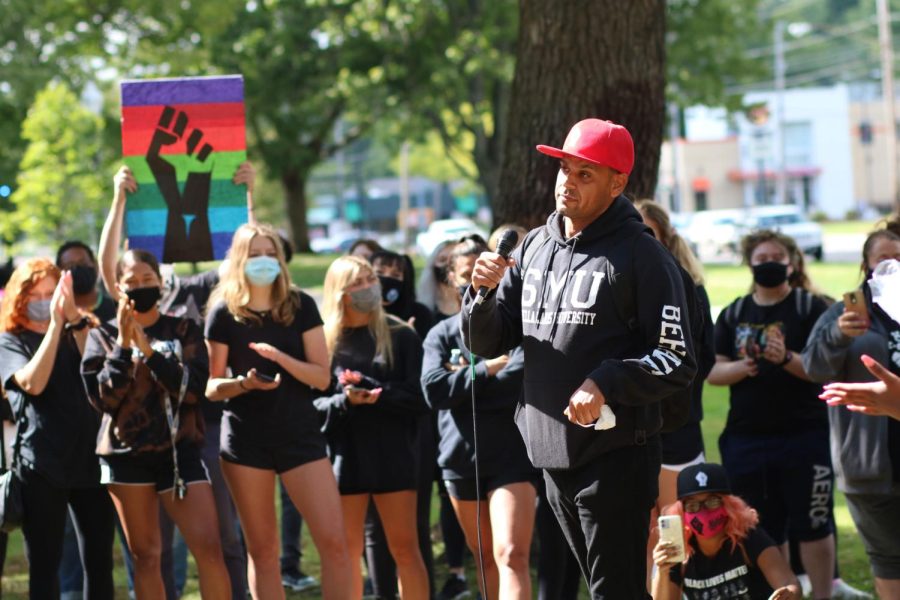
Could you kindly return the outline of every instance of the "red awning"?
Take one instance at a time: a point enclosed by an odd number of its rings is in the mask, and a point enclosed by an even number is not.
[[[759,181],[760,172],[757,170],[747,170],[733,169],[728,172],[728,176],[729,180],[737,182],[748,181]],[[787,177],[793,179],[799,179],[817,176],[822,173],[822,169],[817,167],[802,167],[798,168],[790,168],[786,170]],[[778,171],[769,170],[765,170],[764,175],[765,179],[774,181],[778,175]]]

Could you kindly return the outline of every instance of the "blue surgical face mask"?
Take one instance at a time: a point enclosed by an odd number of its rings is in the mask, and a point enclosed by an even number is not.
[[[50,298],[45,300],[40,300],[30,301],[27,305],[27,316],[30,321],[35,322],[48,322],[51,318],[51,302]]]
[[[265,256],[257,256],[248,259],[245,264],[244,271],[247,278],[252,285],[259,286],[271,285],[277,278],[281,272],[280,262],[275,257]]]

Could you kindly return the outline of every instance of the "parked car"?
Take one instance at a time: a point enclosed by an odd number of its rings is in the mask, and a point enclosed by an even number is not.
[[[358,231],[345,231],[340,233],[325,237],[315,238],[310,240],[310,246],[313,252],[320,253],[345,254],[355,241],[366,236],[362,233]]]
[[[821,225],[808,219],[796,205],[779,205],[775,206],[756,207],[752,210],[747,225],[749,229],[773,229],[793,238],[804,253],[814,257],[818,261],[823,260],[823,231]]]
[[[742,224],[744,211],[740,209],[722,209],[695,212],[691,217],[687,225],[681,228],[679,232],[688,242],[701,260],[707,260],[725,255],[736,255],[743,228]]]
[[[440,243],[449,240],[457,239],[469,234],[480,234],[486,241],[489,234],[472,220],[463,218],[437,220],[431,223],[426,231],[418,234],[416,238],[416,245],[419,252],[424,256],[429,256]]]
[[[704,260],[725,256],[738,257],[740,250],[740,241],[743,236],[756,229],[771,229],[779,231],[793,238],[804,253],[812,256],[817,260],[823,260],[823,235],[821,226],[809,220],[796,205],[755,206],[749,209],[728,209],[701,211],[693,214],[687,226],[680,230],[682,234],[696,250],[699,257]]]

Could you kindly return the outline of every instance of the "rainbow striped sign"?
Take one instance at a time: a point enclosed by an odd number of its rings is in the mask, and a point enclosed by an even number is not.
[[[138,192],[129,196],[126,207],[126,227],[130,248],[149,250],[163,262],[194,262],[224,258],[236,228],[247,221],[246,187],[233,184],[232,179],[238,167],[246,158],[244,91],[242,76],[234,76],[122,81],[121,85],[123,154],[125,164],[131,169],[138,184]]]

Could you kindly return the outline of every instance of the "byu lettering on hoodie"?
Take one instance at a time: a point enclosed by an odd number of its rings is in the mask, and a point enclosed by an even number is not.
[[[515,418],[534,466],[549,469],[574,468],[612,449],[642,443],[661,428],[660,401],[690,385],[696,370],[682,278],[674,258],[648,231],[628,199],[620,195],[598,219],[573,238],[564,238],[563,216],[554,212],[543,227],[533,230],[513,255],[516,265],[508,270],[498,289],[468,317],[472,297],[465,297],[461,329],[468,347],[481,356],[492,357],[503,353],[506,348],[522,345],[525,359],[523,399]],[[602,432],[570,423],[563,413],[571,395],[588,377],[595,382],[618,419],[616,427]],[[634,315],[636,327],[624,322],[627,314]],[[634,303],[623,311],[616,300]]]

